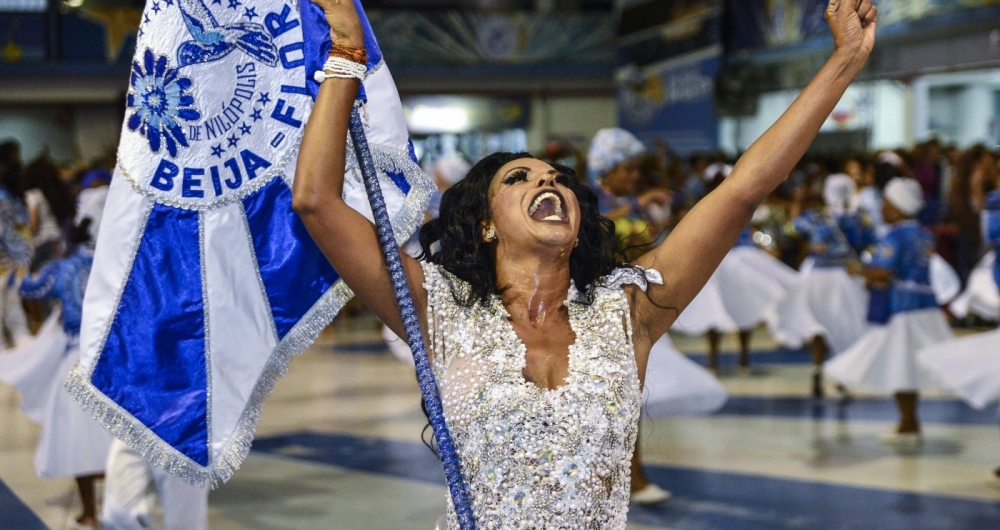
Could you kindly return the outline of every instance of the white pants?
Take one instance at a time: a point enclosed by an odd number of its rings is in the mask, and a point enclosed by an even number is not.
[[[100,520],[106,530],[140,530],[154,528],[154,512],[158,495],[162,505],[164,518],[163,530],[208,530],[207,506],[209,486],[195,487],[177,477],[150,466],[141,455],[116,438],[112,444],[107,460],[103,508]]]

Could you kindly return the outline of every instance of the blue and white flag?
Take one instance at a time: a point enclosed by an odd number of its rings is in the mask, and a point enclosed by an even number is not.
[[[139,451],[153,464],[197,484],[228,479],[248,453],[263,401],[293,355],[303,352],[352,295],[318,249],[291,208],[291,187],[299,144],[319,87],[313,74],[321,69],[331,46],[328,27],[321,9],[307,0],[279,2],[262,0],[147,0],[133,62],[117,166],[103,217],[83,310],[80,363],[66,384],[75,397],[116,436]],[[366,131],[398,241],[403,243],[419,224],[434,186],[416,163],[396,89],[359,3],[355,1],[366,29],[369,69],[359,94],[367,120]],[[372,218],[353,150],[349,148],[344,197],[357,210]]]

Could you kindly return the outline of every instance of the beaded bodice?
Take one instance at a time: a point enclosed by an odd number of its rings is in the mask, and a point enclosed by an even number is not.
[[[467,293],[468,285],[434,265],[423,263],[428,300],[429,347],[448,425],[459,455],[463,475],[469,486],[477,529],[555,529],[560,528],[625,529],[629,497],[630,461],[637,433],[640,404],[640,387],[631,339],[631,323],[623,283],[637,283],[645,288],[645,278],[633,278],[635,270],[625,269],[597,288],[592,305],[574,302],[577,293],[572,286],[566,306],[576,339],[569,349],[569,374],[562,386],[552,390],[540,388],[524,379],[526,347],[514,331],[501,300],[494,296],[489,303],[466,307],[456,301]],[[459,528],[449,499],[449,529]]]

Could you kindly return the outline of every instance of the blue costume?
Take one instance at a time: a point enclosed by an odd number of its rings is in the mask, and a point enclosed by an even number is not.
[[[847,273],[846,266],[858,256],[841,227],[840,216],[824,211],[810,209],[786,223],[786,233],[790,236],[807,237],[810,257],[814,262],[813,268],[803,268],[802,280],[795,289],[790,290],[789,295],[778,303],[769,321],[772,332],[777,341],[785,347],[796,348],[818,336],[822,336],[833,352],[841,352],[855,342],[867,329],[868,297],[861,281]]]
[[[991,247],[996,250],[1000,245],[1000,188],[988,194],[985,201],[983,215],[983,224],[984,238],[987,247]],[[998,286],[1000,286],[1000,260],[994,260],[994,278]]]
[[[752,234],[753,232],[752,228],[749,224],[740,235],[739,238],[734,245],[734,247],[752,247],[756,246],[753,240]]]
[[[62,327],[69,336],[78,336],[80,332],[83,299],[93,260],[93,251],[85,247],[81,247],[76,253],[48,264],[35,276],[24,278],[20,288],[21,296],[26,299],[57,298],[62,304]]]
[[[849,387],[872,392],[908,392],[920,390],[934,384],[917,364],[917,352],[923,348],[941,343],[954,337],[938,305],[930,281],[930,265],[935,247],[934,236],[916,220],[907,220],[893,224],[877,244],[870,267],[891,271],[887,302],[882,306],[883,318],[880,326],[873,326],[850,347],[825,364],[824,373],[832,379]]]
[[[808,210],[797,217],[790,222],[790,235],[801,235],[807,237],[809,241],[810,255],[815,261],[815,266],[820,268],[845,266],[855,255],[854,249],[841,227],[838,218],[812,210]]]
[[[855,252],[859,254],[876,243],[876,235],[874,226],[870,220],[866,216],[859,213],[846,213],[837,217],[837,223]]]
[[[934,236],[914,219],[894,224],[886,235],[878,242],[870,267],[889,270],[894,275],[890,286],[889,309],[890,316],[897,313],[938,307],[930,281],[930,260],[935,248]]]
[[[15,198],[5,187],[0,187],[0,259],[7,262],[1,264],[9,268],[15,268],[19,266],[26,267],[30,264],[33,252],[29,241],[24,233],[18,229],[27,226],[29,222],[29,213],[25,203]]]
[[[592,184],[591,188],[596,194],[598,198],[598,210],[602,215],[606,215],[607,213],[620,207],[628,202],[627,198],[621,198],[614,195],[598,184]]]

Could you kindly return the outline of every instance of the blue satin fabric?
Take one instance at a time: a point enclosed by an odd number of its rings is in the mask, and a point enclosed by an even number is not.
[[[1000,251],[1000,190],[994,190],[986,196],[982,223],[984,230],[984,239],[987,246],[991,246],[996,250]],[[994,279],[998,286],[1000,286],[1000,258],[996,258],[994,264]]]
[[[207,399],[204,317],[197,212],[157,204],[152,210],[108,338],[94,371],[92,381],[95,387],[134,416],[166,442],[199,464],[208,466]]]
[[[405,175],[401,170],[400,172],[386,171],[386,174],[401,191],[405,194],[409,194],[411,187],[410,183],[407,180]]]
[[[275,178],[272,182],[243,200],[261,277],[271,308],[279,338],[283,338],[298,321],[335,282],[339,277],[308,233],[300,219],[291,208],[292,199],[291,191],[280,178]]]
[[[329,32],[329,27],[322,9],[310,0],[298,0],[301,20],[304,46],[303,53],[306,62],[305,73],[305,85],[311,97],[315,100],[319,91],[320,83],[316,82],[313,76],[315,72],[323,70],[323,66],[332,45]]]

